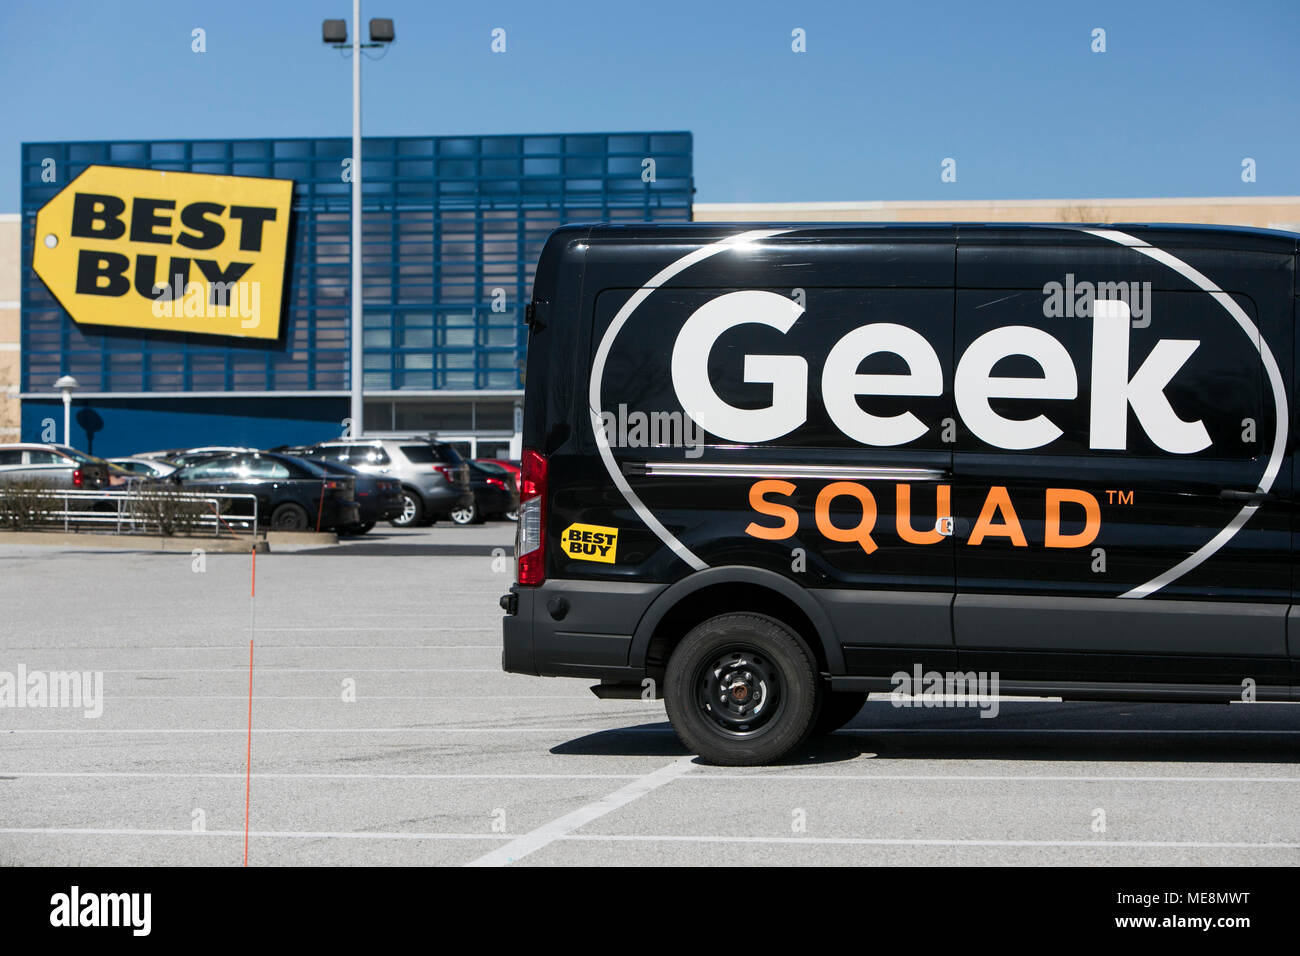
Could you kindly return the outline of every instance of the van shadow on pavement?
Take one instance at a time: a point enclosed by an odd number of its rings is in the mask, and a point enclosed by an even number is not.
[[[811,741],[776,766],[805,766],[846,761],[868,756],[878,759],[907,759],[1191,763],[1292,763],[1300,761],[1300,707],[1284,704],[1169,704],[1092,702],[1001,702],[997,718],[979,718],[977,710],[895,708],[886,701],[872,701],[843,730]],[[555,755],[676,757],[687,753],[666,721],[611,729],[584,735],[550,749]]]

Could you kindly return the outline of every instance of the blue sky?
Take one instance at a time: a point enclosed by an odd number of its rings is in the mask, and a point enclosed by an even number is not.
[[[722,0],[630,2],[455,2],[451,0],[363,0],[363,17],[393,17],[399,39],[383,59],[363,66],[366,135],[437,135],[661,129],[693,131],[698,201],[746,201],[1247,195],[1300,194],[1300,3],[1290,0],[1071,2],[781,2]],[[350,16],[351,0],[7,0],[0,8],[0,131],[0,211],[17,211],[19,143],[34,140],[350,135],[350,65],[318,40],[321,18]],[[957,159],[957,182],[940,182],[940,162]],[[506,29],[507,53],[490,52],[490,32]],[[1257,182],[1241,182],[1242,158],[1257,160]],[[1091,31],[1106,29],[1107,53],[1091,52]],[[807,53],[790,51],[794,28],[806,30]],[[206,30],[207,52],[191,52],[193,28]]]

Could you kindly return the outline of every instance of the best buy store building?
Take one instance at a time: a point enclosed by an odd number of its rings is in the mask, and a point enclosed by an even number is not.
[[[53,383],[65,374],[75,377],[71,444],[101,456],[216,443],[271,447],[340,436],[349,412],[351,186],[346,174],[351,141],[344,139],[29,143],[22,147],[19,383],[20,425],[2,440],[43,440],[54,421],[62,441],[62,400]],[[362,273],[364,432],[437,435],[482,457],[509,454],[522,395],[523,315],[538,254],[548,233],[565,222],[688,220],[693,189],[691,135],[680,131],[609,134],[368,138],[363,147]]]
[[[68,373],[76,378],[71,442],[101,456],[216,443],[265,447],[337,437],[349,412],[351,186],[343,177],[351,141],[344,139],[30,143],[22,147],[22,214],[0,216],[0,442],[62,436],[62,402],[53,382]],[[1300,196],[1131,199],[1080,199],[692,204],[692,137],[685,132],[470,137],[368,138],[363,149],[363,344],[364,427],[368,434],[438,434],[485,458],[510,452],[522,393],[523,315],[540,246],[553,228],[570,221],[994,221],[1201,222],[1300,230]]]

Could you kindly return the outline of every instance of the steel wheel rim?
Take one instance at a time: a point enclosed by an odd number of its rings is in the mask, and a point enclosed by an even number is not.
[[[694,681],[696,706],[713,729],[732,737],[750,737],[762,732],[773,724],[784,710],[785,696],[777,665],[769,656],[748,645],[736,644],[714,653],[697,668]]]

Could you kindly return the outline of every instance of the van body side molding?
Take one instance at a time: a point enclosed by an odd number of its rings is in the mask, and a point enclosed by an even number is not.
[[[1055,682],[1002,680],[999,685],[1000,697],[1038,697],[1077,701],[1115,701],[1229,703],[1241,700],[1241,687],[1228,684],[1129,683],[1117,682]],[[887,693],[894,689],[891,679],[885,677],[840,676],[830,678],[833,691],[849,691]],[[1256,689],[1256,700],[1280,702],[1300,701],[1300,690],[1283,685],[1259,685]],[[1026,735],[1040,732],[1033,728],[1024,728]]]
[[[941,481],[951,477],[949,472],[943,469],[915,467],[857,466],[764,463],[649,462],[645,462],[637,472],[631,472],[632,463],[624,464],[625,473],[639,473],[650,477],[663,476],[769,478],[855,479],[906,482]]]

